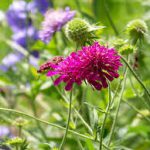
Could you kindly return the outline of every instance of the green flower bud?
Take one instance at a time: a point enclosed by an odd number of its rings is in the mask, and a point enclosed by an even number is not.
[[[6,140],[6,144],[13,146],[17,146],[22,144],[24,141],[22,138],[16,137],[11,139],[10,138],[7,142]]]
[[[27,123],[28,125],[28,121],[20,117],[16,119],[13,123],[15,125],[19,127],[22,127],[26,125]]]
[[[135,42],[139,39],[143,39],[143,38],[145,34],[148,30],[148,28],[146,24],[143,20],[138,19],[130,21],[127,25],[126,31],[129,35],[131,39],[133,39],[135,45]]]
[[[132,53],[136,50],[136,47],[132,45],[128,44],[123,45],[119,50],[119,54],[120,53],[123,55],[128,55]]]
[[[87,43],[89,43],[93,42],[97,35],[96,36],[95,31],[99,30],[103,28],[101,25],[101,27],[97,26],[96,27],[92,26],[86,21],[82,19],[78,18],[76,18],[74,19],[69,22],[68,23],[66,27],[66,35],[68,38],[69,39],[77,43],[77,45],[83,46],[84,45]]]
[[[117,49],[118,49],[127,43],[127,40],[124,40],[119,38],[117,39],[116,39],[112,41],[112,45]]]

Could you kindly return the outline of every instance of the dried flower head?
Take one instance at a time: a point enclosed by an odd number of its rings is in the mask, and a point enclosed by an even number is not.
[[[55,80],[54,84],[57,85],[61,82],[65,82],[66,84],[65,89],[67,90],[71,90],[74,83],[76,83],[81,86],[82,81],[86,81],[93,87],[98,90],[100,90],[103,86],[105,89],[108,85],[107,80],[111,81],[115,78],[119,77],[118,70],[120,66],[122,66],[121,62],[120,61],[120,57],[115,50],[115,49],[102,46],[97,42],[96,42],[92,45],[83,47],[82,50],[77,51],[72,53],[65,59],[56,66],[55,66],[54,70],[49,70],[47,74],[47,76],[51,76],[58,75],[60,76]]]
[[[60,31],[64,25],[74,17],[75,13],[75,11],[70,11],[70,9],[68,7],[64,10],[60,10],[62,9],[56,10],[48,10],[45,15],[45,19],[43,23],[42,24],[42,29],[39,33],[39,35],[40,39],[46,43],[48,43],[51,39],[53,35],[56,31]]]
[[[64,57],[60,56],[55,56],[55,57],[45,63],[40,66],[39,70],[37,70],[38,73],[42,73],[47,72],[47,71],[52,69],[62,61],[64,60]]]

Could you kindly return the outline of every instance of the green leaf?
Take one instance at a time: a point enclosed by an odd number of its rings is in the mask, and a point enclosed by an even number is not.
[[[86,140],[86,144],[88,148],[88,150],[95,150],[94,146],[91,140]]]
[[[1,0],[0,3],[0,9],[3,10],[7,10],[9,6],[12,2],[14,0]]]

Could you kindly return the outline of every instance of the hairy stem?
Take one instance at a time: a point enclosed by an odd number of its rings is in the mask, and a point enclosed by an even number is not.
[[[19,126],[18,131],[18,136],[21,137],[22,137],[22,126]]]
[[[111,142],[114,132],[115,128],[118,115],[121,102],[125,87],[126,83],[127,69],[127,67],[126,67],[124,76],[124,80],[122,88],[120,93],[119,100],[116,111],[114,120],[112,126],[110,133],[110,136],[108,142],[108,148],[109,146],[111,143]]]
[[[71,89],[70,95],[69,104],[68,117],[66,128],[64,137],[63,138],[61,144],[59,148],[59,150],[61,150],[66,140],[69,127],[70,120],[71,116],[71,112],[72,102],[72,91]]]
[[[88,129],[88,130],[92,136],[93,134],[93,132],[91,128],[87,123],[76,109],[74,109],[75,113],[77,114],[79,118],[82,122]]]
[[[121,79],[118,84],[114,94],[111,101],[111,107],[113,105],[115,98],[117,95],[117,94],[122,82],[122,79]]]
[[[17,144],[16,146],[16,150],[19,150],[19,148]]]
[[[150,94],[148,90],[145,86],[141,80],[135,72],[130,65],[126,60],[125,58],[121,56],[121,58],[127,66],[136,79],[145,91],[147,94],[149,98],[148,97],[149,103],[149,107],[150,105]]]
[[[132,88],[132,89],[136,96],[143,100],[143,102],[144,102],[146,107],[149,109],[150,107],[147,102],[147,100],[146,102],[142,96],[141,98],[137,90],[134,86],[133,82],[131,78],[131,76],[129,76],[130,84]]]
[[[109,99],[108,104],[106,109],[106,113],[104,114],[104,118],[100,132],[100,139],[99,146],[99,150],[102,150],[102,144],[104,131],[105,125],[107,118],[110,108],[111,104],[111,96],[110,83],[109,85],[108,91],[109,95]]]
[[[43,129],[40,124],[39,121],[36,121],[37,126],[39,129],[42,135],[47,142],[47,137],[44,130]],[[31,100],[31,104],[32,110],[34,114],[35,117],[37,117],[37,112],[35,104],[35,101]]]
[[[124,104],[125,103],[130,107],[142,117],[147,121],[150,123],[150,118],[147,117],[141,113],[139,109],[134,106],[127,101],[123,99]]]
[[[83,118],[78,111],[74,108],[73,109],[73,110],[77,115],[82,122],[88,130],[91,135],[93,135],[93,132],[91,128],[88,124]],[[59,88],[55,86],[55,87],[57,91],[67,104],[68,102],[69,104],[68,98],[61,92]],[[52,79],[53,81],[53,78]]]
[[[77,137],[77,142],[80,148],[80,150],[84,150],[83,146],[82,145],[82,144],[78,138]]]

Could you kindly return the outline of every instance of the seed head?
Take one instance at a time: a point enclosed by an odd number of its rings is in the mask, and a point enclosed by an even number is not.
[[[135,41],[137,41],[139,39],[143,39],[144,36],[148,29],[147,25],[146,24],[143,20],[138,19],[130,21],[127,25],[126,32],[129,34],[130,38],[134,40]]]
[[[95,31],[99,30],[103,28],[103,26],[95,26],[91,25],[86,21],[84,19],[76,18],[67,23],[66,30],[66,35],[68,38],[69,39],[77,43],[77,45],[82,46],[83,46],[87,43],[89,44],[93,43],[95,38],[97,38],[97,36],[95,32]]]

